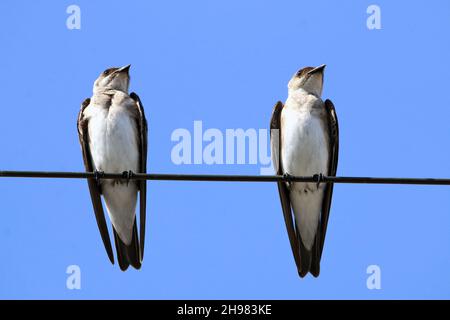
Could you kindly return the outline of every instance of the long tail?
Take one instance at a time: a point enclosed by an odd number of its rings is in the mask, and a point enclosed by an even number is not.
[[[297,232],[297,239],[299,244],[300,264],[300,268],[298,271],[300,277],[302,278],[304,277],[310,272],[312,257],[311,251],[307,249],[306,248],[303,243],[297,228],[297,223],[295,223],[295,227]]]
[[[138,237],[137,232],[136,220],[135,218],[133,229],[132,240],[129,246],[125,245],[118,235],[116,231],[113,226],[115,245],[117,254],[117,258],[121,270],[124,271],[128,269],[129,265],[133,266],[136,270],[141,268],[140,250]]]
[[[320,243],[321,236],[320,232],[320,227],[319,225],[316,235],[315,239],[314,244],[311,250],[312,256],[310,271],[310,272],[314,277],[318,277],[320,273],[321,250]]]
[[[314,277],[318,277],[320,273],[320,256],[317,238],[315,241],[313,246],[310,251],[305,247],[299,238],[299,247],[301,259],[301,264],[299,272],[299,276],[303,278],[310,272]]]

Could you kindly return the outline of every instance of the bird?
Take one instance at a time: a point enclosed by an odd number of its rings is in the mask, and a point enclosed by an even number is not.
[[[320,264],[325,238],[331,205],[333,189],[333,183],[321,183],[324,175],[335,176],[337,171],[339,140],[339,134],[338,121],[334,105],[330,99],[321,100],[323,85],[325,64],[317,67],[306,67],[299,70],[293,75],[288,84],[288,97],[284,104],[278,100],[273,109],[270,124],[271,156],[276,175],[282,175],[285,179],[277,182],[280,200],[288,236],[299,276],[303,278],[310,272],[316,278],[320,273]],[[313,176],[316,182],[293,182],[292,176]]]
[[[111,223],[119,267],[123,271],[127,270],[130,265],[136,269],[140,269],[143,260],[146,216],[146,180],[132,180],[133,173],[146,173],[147,153],[147,122],[141,100],[136,93],[128,93],[130,78],[129,71],[131,65],[109,68],[100,74],[93,84],[93,96],[84,100],[78,115],[77,128],[86,172],[94,172],[94,177],[87,179],[94,212],[103,243],[110,261],[114,265],[114,257],[111,243],[101,198],[103,198]],[[105,172],[122,174],[122,179],[101,179]],[[137,198],[139,192],[140,225],[138,238],[136,216]]]

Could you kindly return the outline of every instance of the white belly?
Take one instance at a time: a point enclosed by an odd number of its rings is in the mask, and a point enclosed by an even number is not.
[[[137,134],[135,121],[123,107],[113,105],[108,109],[99,109],[89,120],[89,126],[90,148],[94,164],[96,170],[100,171],[120,173],[124,171],[132,170],[134,172],[138,171],[139,158]]]

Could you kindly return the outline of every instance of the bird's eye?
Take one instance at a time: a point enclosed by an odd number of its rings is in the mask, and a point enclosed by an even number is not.
[[[300,69],[297,73],[297,77],[301,77],[307,73],[308,69],[309,68],[304,68]]]
[[[112,68],[105,70],[103,73],[104,76],[107,76],[112,73],[115,69],[116,68]]]
[[[310,67],[306,67],[302,69],[300,69],[297,73],[297,77],[301,77],[308,73],[308,72],[314,68]]]

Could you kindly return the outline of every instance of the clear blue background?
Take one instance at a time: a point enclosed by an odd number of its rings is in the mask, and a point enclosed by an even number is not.
[[[327,63],[324,97],[334,100],[340,121],[340,154],[338,174],[349,176],[450,177],[450,134],[449,61],[450,3],[446,1],[375,1],[381,7],[382,30],[368,30],[366,9],[373,1],[202,1],[137,2],[75,1],[81,7],[81,30],[66,29],[66,9],[73,1],[0,1],[0,109],[0,170],[84,170],[75,124],[81,101],[91,95],[93,81],[106,67],[132,64],[130,90],[138,92],[145,105],[149,126],[149,172],[259,174],[259,165],[174,165],[171,160],[171,132],[178,127],[192,130],[194,120],[202,120],[204,128],[267,128],[273,104],[287,97],[287,83],[293,73],[302,66]],[[275,184],[263,183],[148,182],[148,231],[143,269],[124,273],[109,263],[97,229],[85,180],[73,180],[0,178],[0,298],[288,298],[450,298],[450,187],[439,186],[336,185],[320,277],[299,279],[289,247]],[[81,290],[66,289],[66,266],[73,264],[81,266]],[[372,264],[381,266],[381,290],[366,289],[366,267]]]

